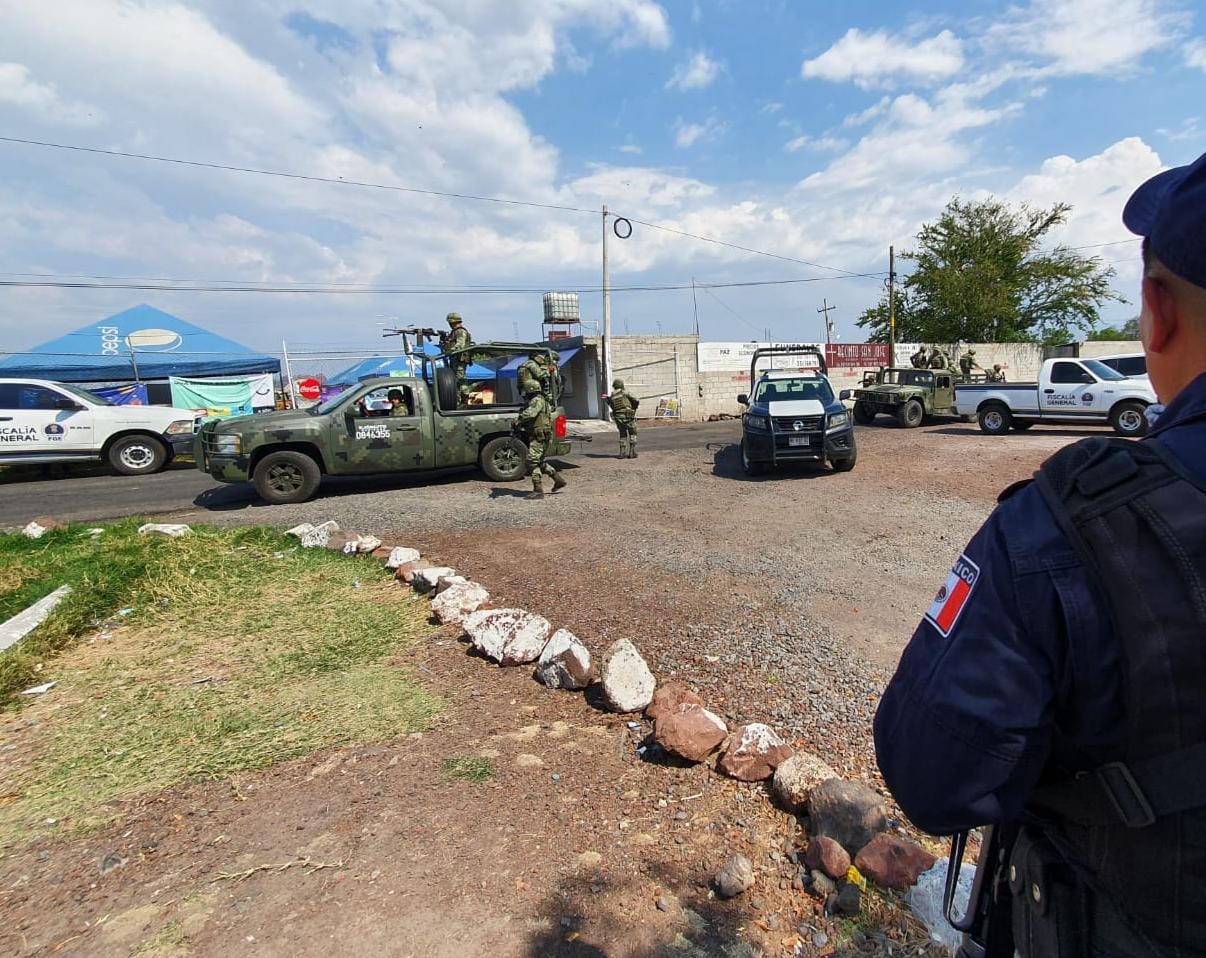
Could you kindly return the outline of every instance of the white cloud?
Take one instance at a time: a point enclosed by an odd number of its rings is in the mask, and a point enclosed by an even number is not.
[[[714,117],[710,117],[702,123],[686,123],[680,118],[674,123],[675,143],[679,148],[686,149],[691,147],[700,142],[708,142],[718,137],[726,128],[726,124],[718,120]]]
[[[27,67],[21,64],[0,62],[0,104],[10,104],[25,111],[36,119],[75,126],[94,126],[103,119],[103,115],[98,109],[83,104],[65,103],[59,96],[53,85],[36,82]]]
[[[787,142],[784,148],[787,152],[792,153],[798,152],[806,148],[818,152],[838,152],[847,148],[850,144],[847,140],[827,135],[819,137],[799,136]]]
[[[1185,61],[1190,66],[1206,72],[1206,39],[1202,38],[1197,38],[1186,44],[1184,48]]]
[[[891,105],[892,100],[891,96],[883,96],[878,102],[860,112],[847,115],[844,119],[842,125],[847,128],[860,126],[882,115]]]
[[[634,144],[624,144],[618,148],[620,152],[629,154],[640,155],[643,151],[639,145]]]
[[[711,85],[719,75],[723,65],[708,55],[705,51],[696,51],[689,60],[676,66],[671,77],[666,84],[666,88],[687,91],[695,89],[703,89]]]
[[[985,36],[990,43],[1034,57],[1040,67],[1055,75],[1112,75],[1133,70],[1144,55],[1174,42],[1188,21],[1187,15],[1172,11],[1164,0],[1032,0],[1027,6],[1012,9],[1007,17],[989,28]]]
[[[1155,132],[1173,142],[1198,141],[1202,139],[1202,131],[1200,127],[1200,116],[1187,117],[1177,128],[1158,128]]]
[[[934,36],[914,42],[904,37],[893,36],[882,30],[866,33],[852,27],[843,37],[818,57],[804,61],[800,72],[805,79],[814,78],[835,82],[853,82],[864,88],[889,85],[896,77],[921,82],[931,82],[949,78],[960,71],[964,61],[961,41],[947,29]]]
[[[760,108],[760,113],[769,114],[773,115],[783,109],[783,103],[776,101],[769,101]]]

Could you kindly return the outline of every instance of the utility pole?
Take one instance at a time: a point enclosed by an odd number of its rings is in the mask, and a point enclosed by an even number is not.
[[[699,333],[698,304],[697,302],[695,277],[693,275],[692,280],[692,288],[694,319],[694,334],[698,339]]]
[[[296,408],[296,403],[295,384],[293,379],[286,341],[282,338],[282,353],[284,361],[286,376],[289,384],[288,389],[284,391],[288,402],[288,408],[292,409]]]
[[[823,306],[817,309],[817,313],[823,313],[824,317],[826,341],[827,344],[832,343],[832,338],[833,324],[829,317],[829,311],[838,308],[834,306],[827,305],[827,298],[823,300]]]
[[[612,371],[611,350],[612,340],[608,248],[608,234],[609,228],[607,207],[603,204],[602,211],[603,239],[602,252],[603,333],[602,337],[603,353],[602,360],[604,389],[609,390],[612,379]],[[605,405],[601,415],[605,421],[608,417]]]
[[[894,264],[894,246],[890,246],[889,252],[890,264],[888,281],[889,287],[889,366],[893,368],[896,364],[895,359],[896,329],[895,306],[895,288],[896,276]]]

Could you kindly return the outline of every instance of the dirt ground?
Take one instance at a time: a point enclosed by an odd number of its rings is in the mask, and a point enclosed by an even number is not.
[[[922,937],[899,917],[878,913],[853,922],[825,918],[816,901],[793,885],[802,824],[773,806],[762,787],[730,782],[706,770],[644,760],[636,751],[649,726],[595,708],[590,697],[545,691],[524,669],[500,670],[473,657],[447,628],[407,655],[426,688],[448,701],[448,708],[427,733],[319,755],[227,782],[195,783],[114,809],[114,823],[90,835],[4,848],[0,864],[0,953],[19,955],[338,955],[647,958],[657,955],[858,954],[921,954]],[[885,426],[859,429],[859,466],[849,475],[795,469],[750,481],[738,469],[734,423],[678,428],[693,442],[619,462],[603,439],[567,462],[568,490],[537,504],[473,477],[327,498],[303,506],[186,513],[187,522],[287,524],[335,518],[347,529],[387,534],[485,583],[498,604],[522,605],[575,632],[595,651],[620,636],[634,640],[660,678],[682,677],[727,721],[765,720],[848,776],[877,783],[868,727],[879,691],[932,593],[1003,487],[1030,474],[1045,456],[1082,433],[1043,428],[996,439],[954,422],[908,432]],[[733,902],[720,902],[709,882],[727,854],[748,854],[759,874],[755,889]],[[442,764],[462,755],[489,757],[497,772],[481,784],[449,778]],[[3,717],[4,734],[18,736],[29,712]]]

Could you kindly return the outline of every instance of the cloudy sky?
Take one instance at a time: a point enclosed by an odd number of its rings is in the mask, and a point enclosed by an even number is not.
[[[291,287],[306,284],[340,292],[289,294],[0,287],[0,349],[18,350],[143,300],[262,349],[286,338],[299,349],[374,345],[383,323],[437,324],[449,309],[459,309],[478,338],[532,338],[539,332],[539,292],[468,292],[465,287],[592,290],[600,281],[602,203],[635,221],[630,239],[611,242],[615,332],[690,332],[696,318],[708,339],[817,338],[822,328],[816,309],[827,299],[841,339],[859,339],[852,322],[880,293],[883,272],[890,243],[900,248],[955,194],[1074,205],[1072,219],[1056,238],[1116,264],[1120,291],[1133,292],[1137,246],[1127,240],[1118,216],[1129,190],[1162,167],[1189,161],[1206,148],[1206,17],[1195,0],[926,0],[910,4],[880,0],[255,0],[237,4],[208,0],[0,0],[0,136],[445,193],[466,193],[576,209],[551,209],[223,171],[0,141],[0,280],[45,281],[34,274]],[[621,289],[688,285],[776,282],[703,291]],[[458,291],[398,294],[352,292],[373,287]],[[588,291],[582,310],[598,320],[602,298]],[[1106,314],[1118,320],[1137,311],[1124,304]]]

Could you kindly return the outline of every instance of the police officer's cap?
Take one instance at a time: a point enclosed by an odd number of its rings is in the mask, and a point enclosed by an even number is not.
[[[462,319],[459,313],[453,312],[447,314],[446,320],[449,325],[455,325],[462,324]]]
[[[1137,189],[1127,202],[1123,212],[1123,223],[1134,233],[1146,238],[1149,251],[1162,263],[1175,273],[1196,286],[1206,288],[1206,153],[1192,164],[1167,170],[1149,179]]]

